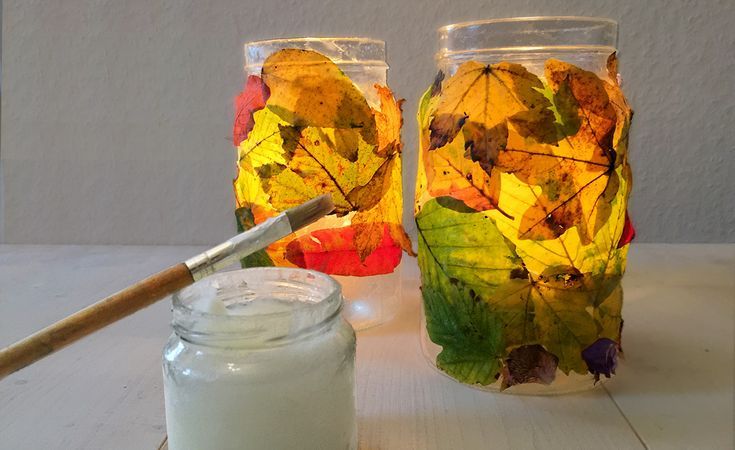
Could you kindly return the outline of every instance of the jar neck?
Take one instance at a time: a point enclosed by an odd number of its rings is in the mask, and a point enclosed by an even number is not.
[[[260,75],[263,64],[270,55],[280,50],[287,49],[298,49],[315,51],[330,59],[361,90],[372,107],[379,105],[379,99],[374,88],[374,84],[387,85],[387,70],[385,41],[366,38],[336,37],[334,38],[300,38],[280,39],[249,42],[244,45],[244,67],[246,75]]]
[[[506,62],[520,64],[539,76],[543,75],[544,62],[552,58],[561,60],[601,75],[605,75],[607,57],[614,52],[617,41],[617,23],[609,19],[583,17],[549,16],[485,20],[448,25],[439,29],[439,50],[437,54],[437,60],[440,70],[452,75],[463,62],[475,61],[487,64]]]
[[[578,50],[561,48],[548,48],[542,50],[526,51],[492,50],[472,52],[463,52],[459,54],[446,54],[436,60],[439,69],[449,76],[453,75],[462,64],[469,61],[475,61],[484,64],[493,64],[504,62],[519,64],[539,77],[543,77],[545,62],[549,59],[557,59],[574,65],[583,69],[594,73],[603,78],[607,78],[607,59],[615,49],[606,48],[595,51],[591,50],[582,51]]]
[[[342,305],[341,291],[337,282],[325,275],[311,271],[289,268],[256,268],[222,273],[205,279],[175,295],[172,326],[174,331],[182,340],[194,344],[209,347],[263,349],[282,346],[306,340],[322,333],[338,321]]]

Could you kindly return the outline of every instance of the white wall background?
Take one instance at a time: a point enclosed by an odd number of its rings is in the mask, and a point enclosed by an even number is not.
[[[384,38],[389,44],[390,86],[406,99],[406,197],[412,198],[416,132],[414,116],[418,97],[434,76],[435,29],[443,24],[474,19],[531,15],[587,15],[612,17],[620,22],[619,45],[624,88],[636,112],[631,144],[635,183],[631,212],[642,242],[735,242],[735,105],[735,0],[690,1],[638,0],[465,0],[352,0],[168,1],[128,0],[67,1],[5,0],[2,15],[2,146],[0,150],[0,239],[7,243],[70,243],[189,244],[214,243],[234,231],[231,184],[234,173],[234,150],[227,138],[231,133],[232,99],[241,86],[241,44],[247,40],[304,35],[352,35]]]

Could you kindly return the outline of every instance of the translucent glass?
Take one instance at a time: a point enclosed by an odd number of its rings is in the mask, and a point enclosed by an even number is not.
[[[365,38],[289,38],[249,42],[244,45],[245,59],[245,70],[247,74],[259,75],[264,61],[273,53],[279,50],[290,48],[314,50],[329,58],[338,65],[343,72],[361,89],[371,106],[378,106],[378,99],[373,87],[375,83],[386,85],[388,66],[386,62],[386,47],[384,41]]]
[[[454,131],[455,135],[465,140],[464,151],[454,150],[451,144],[460,138],[442,141],[436,133],[445,124],[432,122],[432,113],[441,107],[442,95],[440,88],[464,63],[471,62],[486,65],[484,72],[478,64],[472,83],[468,82],[463,86],[470,85],[492,71],[489,65],[499,63],[510,63],[519,65],[534,74],[539,86],[543,83],[548,101],[558,102],[554,89],[567,89],[562,81],[562,88],[554,87],[545,77],[545,65],[549,59],[559,60],[595,74],[613,93],[617,88],[617,74],[609,74],[608,59],[615,50],[617,38],[617,23],[609,19],[578,17],[530,17],[467,22],[449,25],[438,29],[439,48],[436,58],[438,68],[442,73],[437,82],[425,95],[419,117],[421,151],[417,181],[416,211],[419,222],[421,212],[428,204],[433,208],[425,220],[436,228],[431,237],[419,227],[419,262],[422,272],[425,305],[429,304],[426,295],[432,295],[432,308],[426,308],[422,321],[422,350],[431,364],[441,366],[437,358],[445,347],[434,342],[427,331],[427,324],[438,329],[454,309],[458,311],[454,317],[461,324],[456,324],[455,333],[467,332],[471,343],[463,347],[457,346],[442,356],[445,366],[444,374],[459,379],[466,375],[464,381],[479,389],[494,391],[502,390],[507,393],[540,395],[572,392],[591,388],[606,379],[589,373],[582,374],[578,363],[576,371],[556,369],[556,364],[547,364],[554,369],[541,374],[554,381],[545,384],[536,379],[539,371],[533,365],[544,358],[547,363],[557,357],[538,344],[547,342],[543,338],[529,339],[518,346],[517,336],[514,344],[503,347],[504,357],[496,359],[502,370],[498,370],[495,377],[476,383],[465,381],[490,365],[487,361],[479,362],[474,366],[465,365],[462,370],[450,366],[463,366],[462,360],[473,361],[486,343],[480,342],[490,334],[494,339],[506,332],[504,327],[516,328],[521,321],[526,326],[528,322],[517,318],[527,315],[533,319],[534,315],[527,310],[509,320],[511,307],[503,303],[512,296],[520,305],[523,298],[514,297],[507,293],[530,292],[525,298],[526,303],[538,291],[539,302],[542,303],[541,289],[554,293],[554,308],[562,314],[569,314],[573,307],[563,305],[584,303],[588,305],[587,309],[574,310],[575,317],[583,317],[584,328],[591,324],[602,328],[601,313],[597,310],[602,299],[593,299],[593,294],[585,295],[580,287],[566,292],[565,287],[559,288],[563,281],[570,286],[577,282],[577,276],[586,283],[594,284],[598,278],[606,279],[604,305],[614,305],[604,312],[610,314],[605,324],[607,336],[595,335],[580,347],[586,351],[593,353],[601,348],[612,349],[612,345],[605,347],[609,341],[616,341],[615,349],[619,349],[619,324],[621,330],[620,308],[622,304],[622,291],[618,281],[622,275],[627,248],[620,230],[623,229],[623,216],[628,227],[628,219],[625,211],[628,193],[622,186],[614,195],[598,197],[597,203],[615,211],[606,222],[602,224],[599,233],[610,233],[613,248],[605,247],[592,238],[590,243],[579,237],[573,244],[565,246],[564,240],[580,228],[576,225],[570,228],[567,234],[558,234],[556,239],[538,236],[530,239],[520,236],[520,228],[512,228],[517,225],[510,213],[505,217],[497,211],[501,206],[521,212],[514,217],[523,217],[525,207],[531,209],[541,195],[546,195],[549,185],[535,184],[532,178],[541,179],[561,166],[548,164],[552,156],[568,165],[579,164],[582,170],[575,166],[573,172],[570,168],[571,180],[578,172],[582,178],[590,166],[597,164],[602,177],[616,178],[611,183],[625,182],[629,187],[629,170],[626,159],[620,166],[620,159],[616,160],[615,155],[621,156],[627,153],[627,128],[630,118],[624,119],[626,105],[622,95],[615,99],[619,122],[614,126],[619,127],[623,123],[622,132],[616,131],[614,139],[620,147],[610,148],[606,144],[584,142],[593,147],[600,146],[599,152],[612,159],[609,167],[604,163],[587,162],[583,157],[561,156],[558,142],[554,148],[546,142],[535,141],[528,135],[535,130],[529,127],[521,139],[516,131],[516,144],[534,146],[531,151],[513,148],[505,142],[493,148],[494,143],[506,138],[499,130],[510,128],[515,129],[516,124],[531,123],[531,126],[540,126],[530,120],[537,120],[531,116],[528,122],[513,122],[513,117],[491,124],[497,127],[493,129],[485,128],[488,124],[482,121],[473,122],[472,112],[460,108],[481,108],[475,105],[505,105],[502,100],[514,87],[505,80],[496,82],[496,90],[485,84],[484,97],[474,97],[457,107],[463,100],[452,99],[455,111],[444,110],[442,119],[449,124],[453,112],[463,113],[456,127],[476,126],[474,133],[465,129],[465,133]],[[502,203],[498,202],[491,206],[479,208],[470,203],[462,204],[457,200],[467,201],[469,189],[477,187],[473,178],[479,173],[491,180],[504,180],[500,181],[487,181],[486,185],[498,190]],[[522,347],[523,351],[514,354],[523,354],[520,365],[528,373],[535,375],[526,377],[526,381],[508,386],[503,384],[503,379],[513,379],[507,375],[512,357],[507,353]],[[438,215],[444,212],[436,202],[442,195],[439,203],[454,205],[448,215],[465,212],[461,224],[464,228],[439,222]],[[498,161],[506,151],[523,152],[532,156],[511,169],[505,168]],[[442,160],[445,177],[452,167],[467,171],[462,174],[466,180],[459,178],[446,181],[433,165],[440,157],[433,158],[432,154],[440,154],[442,158],[448,158],[449,164]],[[475,236],[469,236],[463,241],[456,239],[452,245],[458,242],[469,247],[462,249],[459,244],[450,249],[448,243],[452,239],[436,237],[440,234],[446,235],[457,234],[459,229],[472,231],[473,226],[483,230]],[[527,257],[515,272],[509,271],[506,278],[497,278],[495,273],[503,273],[501,269],[488,268],[500,259],[503,267],[510,261],[519,261]],[[550,204],[573,190],[575,185],[567,184],[567,177],[556,180],[558,189],[548,197]],[[474,154],[470,139],[480,140],[476,136],[484,136],[482,143],[491,150],[484,153]],[[569,110],[553,109],[558,118],[563,114],[577,114],[577,107],[581,111],[582,107],[575,104]],[[444,291],[436,287],[442,274],[436,274],[443,269],[450,280],[444,287]],[[621,267],[609,270],[609,255],[615,251]],[[487,316],[472,317],[478,310],[474,305],[487,303]],[[573,143],[565,143],[568,147],[581,146],[582,137],[570,134]],[[545,219],[551,222],[552,214],[556,209],[546,210],[544,205],[544,214],[539,214],[542,223]],[[600,104],[607,105],[608,99],[603,88],[594,93],[599,96]],[[460,310],[456,303],[464,297],[469,300],[468,310]],[[488,327],[496,319],[500,325],[494,331],[486,329],[479,331],[475,327]],[[446,335],[436,332],[435,341],[448,345]],[[545,265],[544,251],[549,256],[548,261],[565,260],[573,261]],[[485,214],[485,219],[492,219],[481,224],[472,220],[479,214]],[[527,102],[522,109],[530,105],[529,109],[517,115],[532,114],[534,102]],[[545,323],[547,334],[562,330]],[[529,97],[542,90],[538,87],[525,91]],[[456,292],[454,300],[446,300],[449,291]],[[586,267],[578,276],[575,264]],[[595,137],[594,131],[586,135],[591,142]],[[496,113],[485,107],[486,117]],[[459,155],[460,163],[453,162],[452,155]],[[428,238],[434,238],[436,246],[432,249]],[[432,191],[432,175],[435,180],[436,191]],[[537,284],[548,282],[544,287],[536,289]],[[582,147],[570,150],[582,154]],[[483,195],[497,195],[488,189]],[[558,95],[570,95],[568,89]],[[496,253],[498,248],[504,249],[505,253]],[[509,193],[504,198],[502,192],[507,189]],[[554,275],[547,275],[555,270],[561,271]],[[437,303],[437,297],[448,304]],[[578,334],[589,334],[589,328]],[[515,194],[534,193],[523,197]],[[530,286],[523,286],[527,277]],[[474,167],[471,171],[460,167]],[[453,95],[459,95],[456,86]],[[539,167],[539,172],[535,172],[534,165]],[[622,246],[614,249],[615,242]],[[463,320],[468,320],[468,324],[461,325]],[[444,148],[446,153],[436,153]],[[426,294],[431,288],[434,294]],[[464,279],[456,274],[465,274]],[[572,329],[570,334],[575,335],[576,331]],[[611,106],[606,112],[614,111]],[[498,240],[490,241],[496,235]],[[474,245],[467,244],[474,239]],[[577,127],[585,127],[578,122]],[[430,128],[431,123],[438,128]],[[533,174],[524,179],[527,173]],[[506,70],[503,66],[497,70]],[[515,290],[513,286],[522,286]],[[532,358],[541,358],[534,362]],[[523,73],[522,68],[516,73]],[[532,257],[540,258],[532,261]]]
[[[342,37],[336,38],[308,38],[277,39],[249,42],[244,45],[245,69],[246,75],[260,75],[264,61],[273,53],[285,49],[303,49],[316,51],[332,60],[352,81],[361,91],[372,108],[379,108],[380,102],[375,85],[387,86],[386,46],[384,41],[365,38]],[[342,286],[345,303],[344,314],[355,329],[360,330],[381,324],[394,316],[400,301],[401,273],[399,264],[391,273],[368,276],[350,276],[332,275]],[[354,212],[342,217],[327,217],[299,232],[296,236],[303,236],[316,230],[349,226]]]
[[[607,57],[614,51],[617,44],[617,22],[603,18],[575,17],[558,16],[560,17],[535,17],[500,19],[477,21],[454,24],[440,28],[438,32],[440,46],[437,57],[439,67],[447,73],[452,74],[461,63],[472,60],[488,63],[504,61],[523,64],[527,69],[539,75],[543,74],[543,61],[552,57],[572,63],[584,69],[603,75]]]
[[[174,296],[173,333],[163,352],[164,388],[169,449],[174,450],[198,448],[239,448],[243,446],[254,449],[293,448],[356,448],[354,391],[355,336],[351,327],[340,315],[342,301],[339,285],[329,277],[318,272],[288,268],[256,268],[221,273],[204,279]]]

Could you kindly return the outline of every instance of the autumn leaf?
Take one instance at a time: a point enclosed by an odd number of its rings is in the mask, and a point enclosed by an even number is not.
[[[440,268],[430,259],[425,251],[421,251],[422,241],[419,242],[419,257],[422,270],[422,293],[426,318],[427,331],[432,341],[441,346],[442,350],[437,357],[437,366],[455,378],[465,383],[487,385],[495,382],[499,375],[504,345],[502,341],[501,324],[484,303],[476,298],[475,294],[453,283]]]
[[[299,49],[284,49],[271,54],[264,62],[262,70],[262,79],[270,89],[271,94],[267,104],[269,108],[291,125],[297,127],[317,127],[343,129],[354,129],[360,132],[365,141],[373,145],[377,144],[377,134],[374,115],[364,96],[351,80],[328,58],[315,51]]]
[[[625,221],[623,230],[619,240],[616,246],[619,249],[630,243],[635,237],[636,233],[628,214],[626,209],[625,217]]]
[[[632,113],[615,79],[605,80],[565,62],[548,60],[543,80],[518,69],[495,73],[494,66],[466,62],[452,78],[439,80],[422,97],[419,110],[421,161],[417,177],[416,220],[419,233],[419,258],[424,296],[428,325],[431,313],[446,321],[455,305],[475,305],[473,320],[494,324],[496,331],[484,330],[493,352],[468,349],[473,345],[482,348],[468,332],[453,341],[428,333],[433,341],[447,349],[452,361],[460,361],[463,350],[468,364],[438,366],[466,383],[482,377],[486,382],[498,378],[497,365],[481,366],[500,357],[503,364],[501,389],[523,382],[552,382],[555,371],[600,374],[610,373],[611,359],[593,358],[610,352],[605,340],[620,341],[622,294],[620,280],[624,271],[629,229],[626,207],[632,181],[627,158],[627,142]],[[609,71],[617,71],[612,55]]]
[[[471,60],[461,65],[455,74],[442,84],[441,99],[433,113],[433,118],[429,126],[430,132],[430,150],[441,147],[452,141],[461,129],[465,131],[465,141],[473,160],[482,163],[487,169],[491,167],[499,151],[504,148],[508,122],[514,123],[517,129],[525,131],[524,135],[531,135],[541,142],[552,142],[556,140],[556,130],[548,125],[553,123],[555,117],[549,108],[549,102],[539,90],[543,88],[541,81],[519,64],[502,63],[486,65]]]
[[[331,193],[336,206],[334,216],[341,222],[319,233],[319,240],[330,245],[314,247],[315,242],[289,238],[269,246],[268,255],[275,264],[315,265],[330,273],[361,276],[392,271],[400,259],[401,249],[413,254],[410,241],[402,226],[401,159],[400,129],[402,124],[401,104],[387,87],[374,85],[380,105],[370,106],[362,93],[331,59],[312,51],[289,49],[274,53],[265,61],[261,75],[265,106],[252,114],[253,128],[238,145],[238,174],[234,186],[238,206],[248,208],[256,223],[326,192]]]
[[[538,343],[558,359],[558,367],[566,373],[573,371],[584,374],[587,369],[580,352],[601,336],[603,329],[613,317],[615,305],[607,302],[619,284],[620,278],[610,266],[611,273],[582,272],[572,266],[543,265],[543,272],[529,271],[514,246],[500,231],[490,212],[476,212],[466,207],[463,211],[460,202],[447,196],[425,202],[416,219],[419,235],[419,262],[422,272],[437,273],[443,276],[422,277],[422,287],[431,286],[435,292],[444,292],[434,285],[445,281],[453,286],[452,296],[463,295],[477,302],[482,302],[499,325],[504,348],[508,351],[514,346]],[[444,297],[444,301],[450,303],[458,301],[451,297]],[[433,302],[440,301],[436,293]]]
[[[286,249],[286,259],[299,267],[316,270],[333,275],[367,276],[391,273],[400,262],[402,254],[402,249],[392,238],[387,224],[375,224],[383,229],[377,234],[381,237],[379,243],[367,257],[361,259],[355,244],[355,235],[356,231],[368,225],[362,224],[354,224],[350,226],[340,228],[315,230],[289,242]]]
[[[481,211],[498,208],[498,200],[500,188],[500,177],[492,177],[482,168],[480,164],[465,157],[464,137],[460,134],[450,143],[438,149],[428,152],[425,160],[426,168],[427,185],[429,193],[435,196],[450,196],[461,201],[467,206],[477,211]]]
[[[505,365],[502,372],[502,380],[501,391],[514,385],[528,383],[533,383],[550,384],[554,381],[558,364],[558,358],[554,355],[546,351],[541,345],[535,344],[531,345],[526,345],[513,349],[508,355],[505,361]]]
[[[403,99],[396,101],[391,90],[378,84],[374,85],[380,99],[380,109],[375,111],[375,121],[378,133],[378,144],[376,148],[376,153],[382,157],[386,157],[394,153],[401,151],[401,143],[400,132],[403,124],[402,109]]]
[[[365,191],[374,193],[380,192],[378,201],[370,208],[357,211],[351,219],[351,224],[359,225],[355,230],[355,245],[362,261],[379,246],[381,233],[379,227],[385,225],[391,238],[396,244],[410,255],[415,256],[410,240],[402,225],[402,206],[401,159],[395,155],[377,170],[373,180],[382,180],[382,186],[371,187],[369,182],[365,187]]]
[[[264,85],[261,78],[256,75],[250,75],[247,80],[245,88],[235,99],[235,116],[233,128],[233,142],[235,146],[239,146],[242,141],[246,139],[248,135],[254,126],[254,113],[263,108],[270,94],[268,87]]]
[[[628,188],[630,182],[626,159],[627,131],[630,121],[630,111],[617,86],[599,79],[595,74],[555,60],[546,62],[547,85],[519,65],[505,64],[487,66],[471,62],[462,65],[454,76],[443,82],[439,100],[431,105],[432,97],[422,99],[422,117],[429,116],[427,150],[424,156],[427,189],[434,195],[451,195],[476,210],[497,209],[509,218],[516,217],[499,206],[500,172],[513,174],[529,185],[542,187],[536,199],[524,213],[518,231],[520,238],[538,240],[556,239],[572,227],[577,227],[583,241],[588,244],[610,215],[610,202],[617,194],[620,182],[616,168],[622,165]],[[483,177],[467,160],[477,163],[487,174]],[[460,156],[460,147],[464,147],[465,153]]]
[[[610,378],[615,372],[617,365],[617,356],[618,346],[616,342],[607,338],[603,338],[596,341],[588,347],[583,350],[582,355],[587,365],[589,372],[594,375],[595,381],[599,381],[600,375],[604,375],[606,378]]]

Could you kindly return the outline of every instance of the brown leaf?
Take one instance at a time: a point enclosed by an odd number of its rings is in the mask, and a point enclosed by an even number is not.
[[[550,384],[554,381],[559,360],[556,356],[548,352],[539,344],[520,346],[511,351],[505,361],[505,365],[502,372],[502,376],[501,391],[516,384],[533,383]]]

